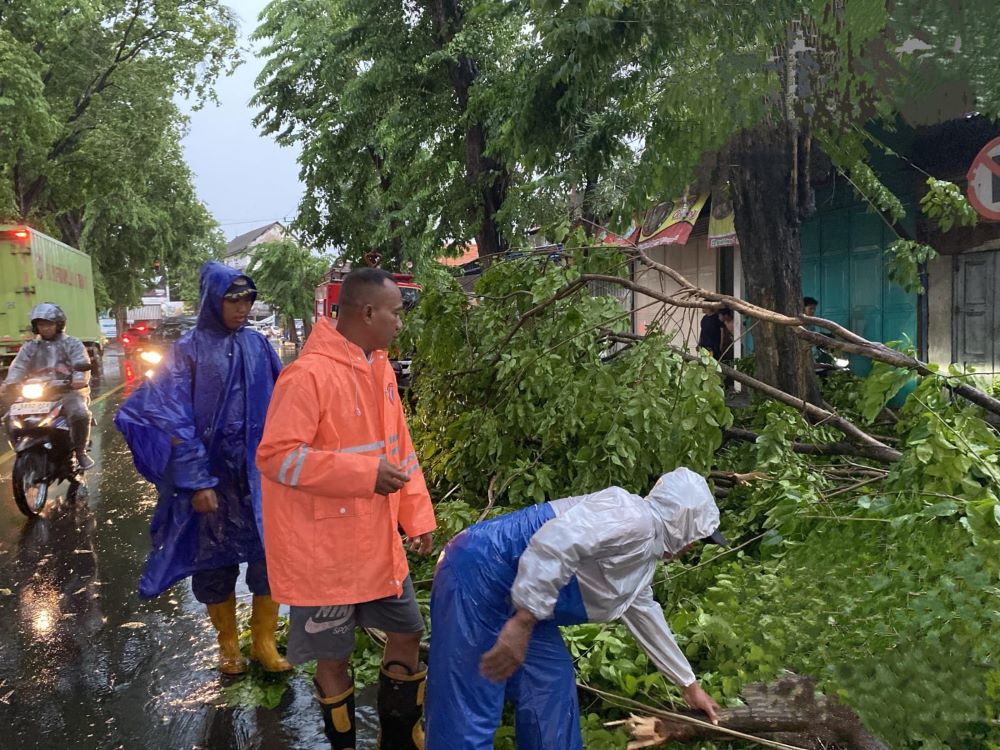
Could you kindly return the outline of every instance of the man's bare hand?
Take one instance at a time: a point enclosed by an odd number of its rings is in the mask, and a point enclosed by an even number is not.
[[[380,495],[387,495],[400,490],[409,479],[399,468],[389,463],[383,456],[379,463],[374,492]]]
[[[707,714],[708,718],[713,724],[718,725],[719,721],[717,713],[719,709],[718,704],[702,689],[697,681],[683,689],[683,697],[688,706],[693,709],[700,710]]]
[[[208,513],[217,511],[218,507],[218,501],[215,491],[211,488],[197,490],[192,497],[192,506],[197,513]]]
[[[409,550],[421,556],[428,556],[433,550],[433,534],[429,532],[409,539]]]
[[[480,671],[483,676],[494,682],[500,682],[512,676],[523,664],[536,619],[524,610],[519,610],[503,626],[493,647],[484,654],[480,663]]]

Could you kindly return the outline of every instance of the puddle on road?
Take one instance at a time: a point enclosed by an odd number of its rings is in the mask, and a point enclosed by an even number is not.
[[[15,508],[10,494],[9,465],[0,467],[0,726],[4,726],[2,745],[28,750],[108,750],[120,748],[290,749],[313,750],[328,748],[309,677],[293,676],[279,706],[274,710],[226,707],[223,681],[215,670],[216,640],[203,606],[195,601],[186,581],[156,600],[140,602],[135,589],[148,548],[148,523],[156,500],[155,491],[135,474],[128,452],[110,420],[121,397],[119,393],[95,407],[94,454],[101,469],[88,474],[86,502],[68,503],[59,489],[39,519],[27,522]],[[376,725],[372,687],[359,692],[359,750],[374,748]]]

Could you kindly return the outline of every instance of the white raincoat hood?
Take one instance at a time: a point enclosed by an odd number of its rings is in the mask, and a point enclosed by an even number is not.
[[[682,467],[661,476],[646,497],[654,513],[663,522],[665,551],[675,555],[688,544],[709,536],[720,527],[720,515],[706,479],[692,470]]]

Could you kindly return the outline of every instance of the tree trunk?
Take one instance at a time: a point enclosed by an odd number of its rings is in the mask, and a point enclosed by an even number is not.
[[[294,317],[286,314],[286,326],[289,333],[288,340],[297,347],[300,343]]]
[[[80,249],[81,240],[84,228],[82,215],[83,211],[79,211],[65,212],[57,216],[56,223],[59,228],[62,241],[74,248]]]
[[[802,313],[802,291],[800,257],[800,231],[802,194],[808,190],[808,149],[798,147],[802,139],[792,126],[783,123],[778,125],[763,125],[739,133],[732,141],[728,160],[736,230],[739,237],[745,284],[744,297],[753,304],[790,315]],[[757,378],[799,398],[818,404],[821,400],[811,352],[787,327],[759,321],[752,328]]]
[[[847,706],[830,697],[817,695],[813,679],[789,674],[770,685],[752,684],[743,690],[744,707],[724,709],[719,712],[720,725],[724,728],[789,744],[809,750],[888,750],[888,746],[879,738],[870,733],[858,716]],[[640,719],[633,724],[632,732],[641,729],[644,739],[675,743],[733,739],[702,724],[697,725],[658,716],[654,722]],[[704,715],[697,712],[678,712],[704,721]]]
[[[127,308],[122,306],[114,308],[114,315],[116,322],[117,334],[119,339],[128,327],[127,320]]]
[[[389,252],[388,257],[382,259],[382,267],[402,273],[403,253],[403,242],[400,233],[404,228],[403,222],[394,218],[389,221],[390,231]],[[392,177],[385,172],[384,159],[374,146],[366,146],[368,153],[375,167],[378,176],[380,188],[384,195],[389,195],[392,185]],[[401,206],[394,204],[385,209],[393,215],[398,215]],[[308,337],[307,330],[304,337]]]
[[[485,126],[480,122],[473,121],[468,124],[465,136],[465,153],[466,180],[473,194],[478,196],[478,227],[476,234],[479,256],[487,266],[491,256],[506,251],[508,246],[496,218],[506,199],[510,183],[510,174],[504,166],[487,155],[488,135]],[[464,22],[464,12],[459,0],[434,0],[430,4],[434,19],[439,48],[444,50],[461,30]],[[476,61],[466,55],[461,55],[449,64],[449,72],[461,115],[468,113],[470,91],[478,76]]]

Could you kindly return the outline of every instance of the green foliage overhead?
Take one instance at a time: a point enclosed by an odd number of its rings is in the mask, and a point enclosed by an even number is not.
[[[180,146],[187,123],[174,101],[185,96],[197,106],[212,95],[213,82],[234,64],[236,24],[231,10],[219,0],[151,0],[74,3],[72,9],[54,0],[38,0],[28,3],[7,3],[0,13],[0,163],[0,217],[28,222],[90,252],[108,302],[123,305],[136,304],[156,261],[183,274],[222,247],[222,236],[195,195]]]
[[[601,328],[622,331],[628,328],[629,315],[614,296],[591,296],[586,289],[549,307],[542,315],[527,319],[510,341],[504,341],[516,320],[587,269],[613,271],[612,258],[578,256],[568,267],[544,259],[529,259],[496,264],[477,284],[475,305],[445,272],[427,275],[419,309],[405,323],[415,346],[417,449],[425,472],[441,486],[459,484],[472,495],[485,496],[491,483],[507,487],[507,495],[514,504],[591,491],[616,484],[638,491],[662,473],[682,464],[706,471],[721,440],[721,428],[731,423],[715,362],[708,357],[697,366],[686,366],[664,337],[653,337],[619,355],[596,335]]]
[[[287,316],[309,320],[313,312],[315,290],[331,264],[328,257],[315,255],[292,238],[263,243],[256,247],[253,260],[247,271],[257,286],[260,299]]]
[[[437,258],[451,242],[464,242],[478,220],[476,192],[469,189],[464,169],[465,122],[455,97],[448,67],[453,55],[469,49],[489,51],[479,57],[483,88],[499,62],[492,55],[515,39],[499,4],[481,3],[466,17],[466,29],[448,50],[442,50],[428,3],[414,3],[404,11],[395,0],[289,0],[267,6],[255,37],[266,42],[262,53],[269,58],[258,80],[258,126],[284,144],[299,144],[305,194],[295,226],[310,245],[337,245],[349,260],[358,261],[371,248],[380,248],[387,266],[400,271],[400,263],[428,254]],[[481,106],[478,87],[474,107]]]
[[[920,275],[921,266],[939,255],[930,245],[910,240],[897,239],[886,248],[886,267],[889,278],[906,292],[912,294],[920,294],[925,291]]]

